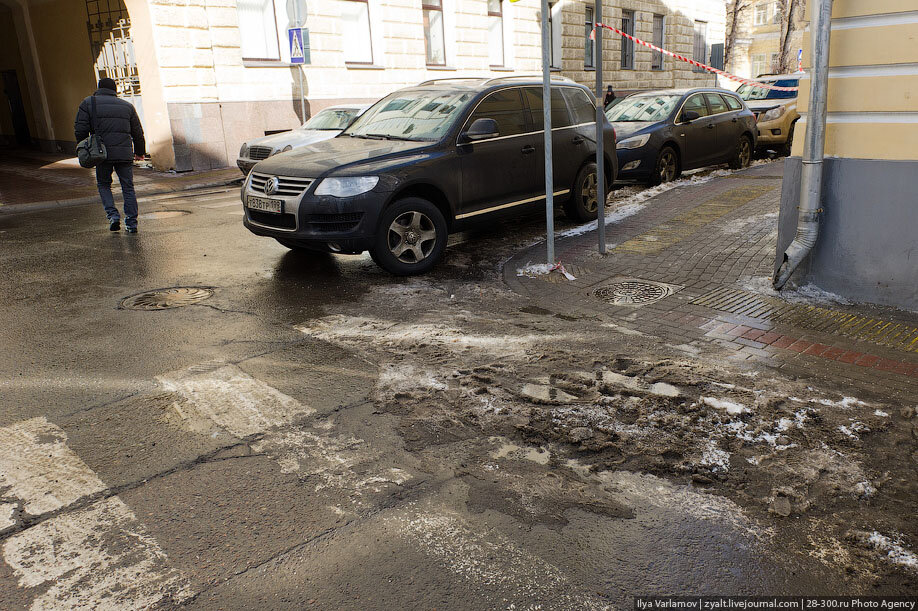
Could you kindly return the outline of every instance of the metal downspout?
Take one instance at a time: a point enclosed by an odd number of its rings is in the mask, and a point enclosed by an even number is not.
[[[816,27],[812,34],[813,66],[811,76],[811,89],[808,110],[806,131],[802,163],[798,220],[795,238],[785,252],[783,262],[773,278],[773,287],[780,291],[801,262],[810,252],[817,240],[819,232],[819,217],[822,189],[823,164],[826,126],[829,49],[831,26],[832,0],[818,0],[816,8]]]

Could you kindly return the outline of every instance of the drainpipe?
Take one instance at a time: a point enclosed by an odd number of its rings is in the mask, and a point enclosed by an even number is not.
[[[822,189],[823,165],[826,125],[829,49],[831,25],[832,0],[819,0],[816,4],[816,28],[812,31],[813,68],[811,74],[811,87],[801,173],[799,213],[795,238],[784,254],[784,261],[772,280],[775,290],[781,290],[801,262],[810,252],[817,240],[819,231],[819,217]]]

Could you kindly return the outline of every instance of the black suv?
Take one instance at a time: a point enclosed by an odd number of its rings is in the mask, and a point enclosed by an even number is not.
[[[544,205],[543,103],[541,80],[535,77],[510,77],[495,79],[444,79],[397,91],[376,103],[338,137],[270,158],[255,165],[243,185],[244,225],[255,234],[271,237],[287,247],[356,254],[368,249],[374,261],[389,272],[405,275],[426,272],[442,257],[449,233],[459,231],[474,221],[519,215],[528,207]],[[597,209],[595,158],[595,105],[590,90],[564,78],[552,81],[551,94],[555,196],[570,217],[584,221],[595,218]],[[605,174],[609,186],[616,176],[615,133],[608,121],[604,127]]]

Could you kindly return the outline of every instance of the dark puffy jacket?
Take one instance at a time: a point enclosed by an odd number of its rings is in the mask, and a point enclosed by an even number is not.
[[[113,162],[132,162],[134,154],[141,155],[145,154],[145,142],[141,123],[133,105],[117,97],[114,90],[100,88],[95,92],[96,110],[93,120],[95,132],[101,136],[107,151],[107,160]],[[80,104],[74,124],[75,141],[80,142],[88,136],[91,130],[90,115],[92,97],[87,97]]]

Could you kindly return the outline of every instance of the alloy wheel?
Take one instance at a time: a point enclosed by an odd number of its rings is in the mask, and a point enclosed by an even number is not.
[[[427,258],[435,248],[437,237],[436,228],[432,220],[425,214],[415,211],[408,211],[395,218],[389,227],[387,234],[388,245],[391,252],[399,261],[410,264],[417,263]]]
[[[582,184],[580,196],[585,210],[590,213],[596,213],[598,206],[598,183],[596,173],[590,173],[586,175]]]
[[[751,146],[747,138],[743,137],[740,142],[740,148],[739,155],[740,167],[746,167],[749,165],[751,158]]]
[[[658,164],[658,169],[660,180],[660,182],[669,182],[675,179],[677,165],[675,156],[672,152],[667,150],[662,155]]]

